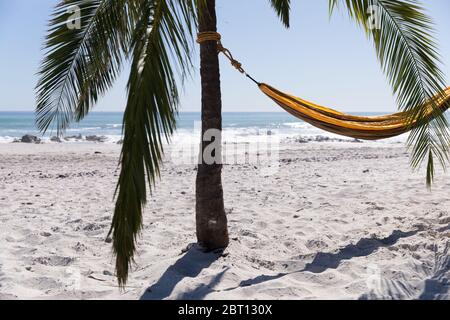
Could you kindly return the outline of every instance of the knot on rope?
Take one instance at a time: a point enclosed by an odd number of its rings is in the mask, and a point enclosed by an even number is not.
[[[201,32],[200,34],[199,32],[197,39],[197,43],[201,44],[208,41],[215,41],[217,44],[217,49],[219,53],[223,53],[230,61],[232,66],[237,69],[240,73],[245,74],[246,74],[245,70],[243,69],[242,65],[238,60],[234,59],[234,58],[230,51],[222,45],[221,40],[221,35],[217,32]]]

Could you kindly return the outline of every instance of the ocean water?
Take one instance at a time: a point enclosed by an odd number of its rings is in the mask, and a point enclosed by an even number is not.
[[[300,136],[305,137],[325,136],[332,138],[342,138],[330,133],[325,132],[310,125],[286,113],[223,113],[223,135],[225,141],[250,142],[262,136],[275,135],[281,139]],[[65,136],[75,136],[80,135],[84,137],[93,135],[106,137],[106,143],[115,143],[122,138],[122,113],[103,112],[98,114],[94,112],[79,123],[73,123],[70,128],[66,131]],[[35,135],[48,142],[50,137],[55,135],[55,131],[50,130],[43,136],[35,127],[35,116],[33,112],[0,112],[0,143],[9,143],[27,134]],[[200,129],[200,113],[180,113],[178,117],[177,130],[173,139],[198,137],[198,133]],[[361,113],[358,115],[380,115],[375,113]]]

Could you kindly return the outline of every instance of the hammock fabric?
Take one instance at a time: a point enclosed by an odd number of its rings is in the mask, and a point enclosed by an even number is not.
[[[373,117],[355,116],[342,113],[307,101],[284,93],[266,84],[258,84],[260,90],[290,114],[320,129],[340,135],[365,140],[379,140],[397,136],[407,132],[414,128],[418,121],[409,118],[407,113],[398,113],[389,115]],[[450,87],[445,90],[444,98],[435,98],[437,106],[446,111],[450,105]],[[432,120],[433,108],[430,104],[424,115],[425,119]]]
[[[207,41],[213,41],[217,43],[217,47],[219,52],[224,54],[236,69],[257,84],[261,91],[286,111],[292,115],[320,129],[343,136],[365,140],[378,140],[390,138],[403,134],[415,128],[418,124],[418,118],[412,119],[407,112],[402,112],[389,115],[372,117],[356,116],[345,114],[329,108],[318,105],[302,99],[282,92],[269,85],[258,82],[245,72],[240,62],[234,59],[230,51],[222,46],[220,33],[214,32],[203,32],[198,35],[197,42],[200,44]],[[433,120],[436,106],[444,112],[450,108],[450,87],[442,94],[433,98],[435,103],[433,107],[430,101],[427,105],[427,109],[421,119]]]

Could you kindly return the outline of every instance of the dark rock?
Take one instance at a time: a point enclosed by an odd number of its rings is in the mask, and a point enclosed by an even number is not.
[[[123,139],[122,139],[118,141],[117,142],[118,145],[122,145],[123,143]]]
[[[331,139],[329,137],[321,136],[317,136],[315,140],[317,142],[329,142]]]
[[[69,136],[64,138],[64,140],[68,141],[71,140],[82,140],[82,135],[80,134],[76,136]]]
[[[308,139],[307,139],[300,137],[301,138],[297,138],[295,141],[296,143],[300,143],[305,144],[309,142]]]
[[[21,139],[20,141],[23,143],[34,143],[39,144],[41,141],[42,140],[37,137],[32,135],[24,135]]]
[[[107,138],[104,136],[98,136],[95,135],[91,136],[86,136],[86,141],[93,142],[105,142]]]
[[[54,136],[50,138],[50,141],[54,142],[61,143],[62,141],[59,137],[55,136]]]

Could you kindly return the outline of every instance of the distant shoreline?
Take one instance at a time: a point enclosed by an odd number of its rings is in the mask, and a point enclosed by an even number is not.
[[[242,141],[247,139],[248,142],[255,141],[268,134],[276,136],[282,139],[301,137],[306,138],[323,136],[335,139],[342,138],[318,129],[284,112],[262,113],[263,112],[243,113],[230,112],[223,114],[223,134],[225,139],[229,141]],[[122,113],[114,112],[94,112],[85,119],[79,123],[74,123],[65,131],[64,136],[105,137],[104,141],[116,143],[122,138]],[[35,114],[31,112],[0,112],[0,143],[10,142],[20,139],[25,135],[32,135],[40,138],[45,141],[49,139],[56,134],[52,127],[44,137],[35,127]],[[201,125],[200,121],[201,117],[200,113],[192,112],[179,113],[176,132],[173,139],[191,140],[197,142]],[[365,113],[361,115],[379,115],[377,114]]]

